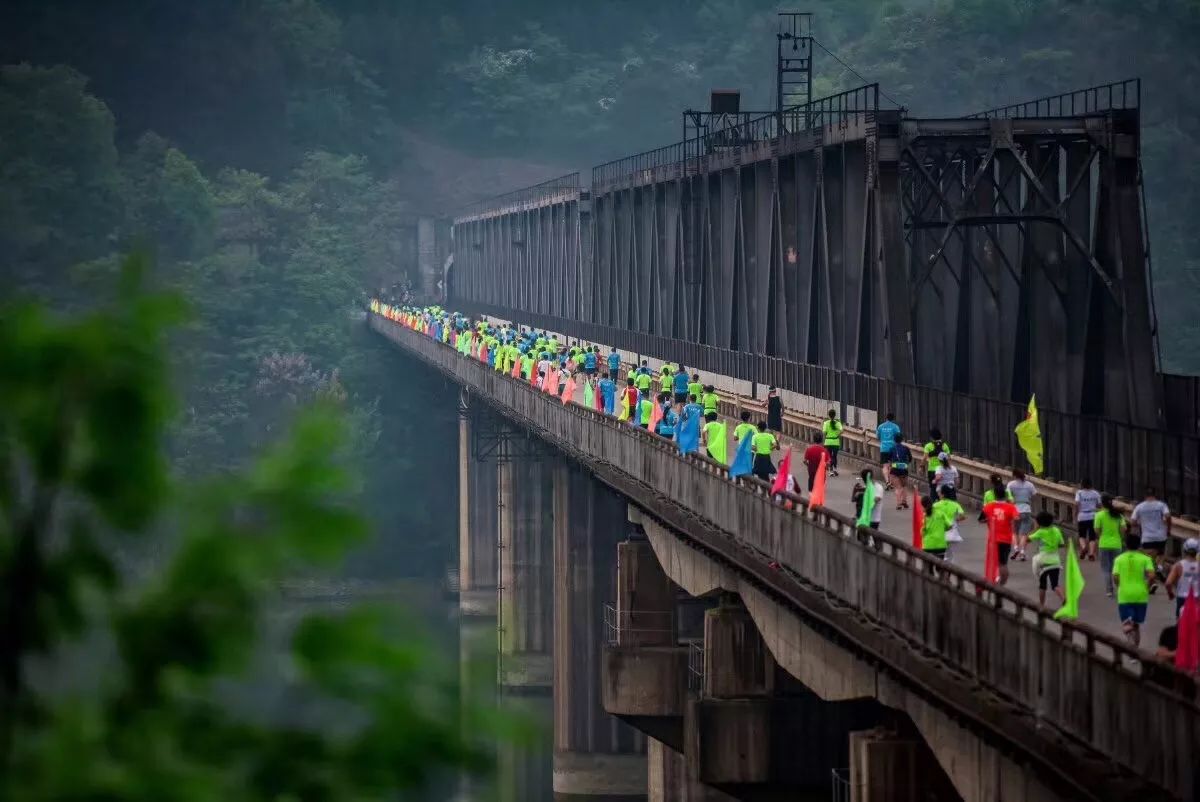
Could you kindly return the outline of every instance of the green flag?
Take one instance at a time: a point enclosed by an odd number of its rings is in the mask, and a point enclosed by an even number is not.
[[[857,527],[869,527],[871,523],[872,512],[875,502],[875,482],[872,476],[868,476],[865,485],[865,490],[862,499],[862,504],[861,511],[856,522]]]
[[[727,445],[728,437],[726,423],[719,421],[713,421],[705,424],[705,430],[708,450],[713,459],[723,465],[727,465]]]
[[[1075,544],[1068,540],[1065,585],[1065,602],[1054,614],[1054,619],[1077,619],[1079,615],[1079,602],[1085,583],[1083,575],[1079,565]]]
[[[594,408],[594,393],[592,385],[590,382],[585,382],[584,387],[584,406],[588,408]]]

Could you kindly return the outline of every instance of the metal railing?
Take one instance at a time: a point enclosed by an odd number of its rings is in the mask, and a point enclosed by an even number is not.
[[[734,350],[601,324],[583,322],[521,311],[521,322],[647,356],[670,359],[701,371],[772,386],[812,397],[843,401],[849,406],[874,411],[879,418],[892,411],[912,436],[924,436],[933,426],[941,429],[947,442],[960,454],[1001,466],[1025,465],[1026,459],[1011,431],[1024,417],[1027,404],[980,397],[766,355]],[[1156,488],[1174,512],[1200,515],[1200,434],[1146,427],[1039,406],[1039,418],[1043,437],[1046,480],[1072,482],[1088,476],[1094,485],[1123,498],[1140,500],[1147,485]],[[485,304],[463,303],[467,311],[510,316],[512,311]]]
[[[717,117],[722,123],[711,126],[701,126],[696,135],[677,143],[614,160],[594,167],[592,173],[592,189],[596,192],[621,179],[644,172],[679,166],[685,173],[702,158],[729,150],[833,125],[847,125],[852,119],[878,113],[880,94],[878,84],[868,84],[787,109],[782,112],[741,112]]]
[[[812,129],[835,125],[846,125],[851,120],[868,114],[875,115],[879,110],[880,91],[877,83],[872,83],[812,101],[811,103],[789,109],[783,114],[784,133],[796,133]]]
[[[851,797],[850,774],[850,768],[836,768],[831,770],[831,798],[832,802],[850,802]]]
[[[454,218],[456,223],[491,213],[498,213],[521,207],[543,202],[548,199],[566,196],[580,191],[580,177],[578,171],[548,180],[538,184],[511,191],[504,194],[474,202],[465,206],[456,213]]]
[[[592,188],[603,185],[630,174],[679,164],[685,160],[685,142],[678,142],[669,145],[611,161],[594,167],[592,173]]]
[[[656,641],[673,642],[675,633],[674,620],[674,611],[618,610],[613,604],[605,604],[603,611],[606,644],[615,646],[649,640]]]
[[[1035,118],[1079,116],[1117,110],[1135,109],[1140,107],[1141,79],[1128,79],[1121,81],[1095,86],[991,109],[967,115],[968,119],[987,118]]]
[[[693,641],[688,643],[688,687],[689,691],[698,695],[703,693],[705,674],[705,649],[702,641]]]

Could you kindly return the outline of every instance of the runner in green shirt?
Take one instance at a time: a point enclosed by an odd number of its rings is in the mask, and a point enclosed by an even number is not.
[[[694,395],[697,399],[701,399],[703,395],[703,386],[700,381],[699,373],[693,373],[692,380],[688,385],[688,395]]]
[[[1123,540],[1129,525],[1119,511],[1115,509],[1113,495],[1104,493],[1101,498],[1101,509],[1096,512],[1094,520],[1094,527],[1098,537],[1098,552],[1106,588],[1106,595],[1111,598],[1114,594],[1113,576],[1113,566],[1122,549]]]
[[[755,426],[749,422],[750,418],[750,411],[743,410],[740,414],[741,423],[736,426],[734,432],[734,437],[735,443],[739,445],[748,436],[752,436],[756,430]]]
[[[639,372],[635,374],[635,385],[639,391],[640,397],[648,398],[652,382],[651,374]]]
[[[948,562],[953,562],[956,545],[963,540],[957,524],[966,518],[965,511],[959,502],[944,495],[945,489],[941,498],[932,504],[933,514],[943,519],[946,526],[945,538],[946,542],[946,552],[943,558]]]
[[[648,395],[641,398],[638,403],[638,411],[640,416],[638,420],[642,428],[649,429],[651,420],[653,413],[654,403]]]
[[[718,414],[720,397],[715,393],[712,385],[706,385],[703,389],[703,394],[701,398],[701,402],[703,406],[705,414]]]
[[[764,481],[770,481],[776,470],[771,458],[771,453],[779,447],[775,435],[766,430],[766,425],[764,421],[760,421],[757,427],[757,431],[752,438],[752,449],[754,453],[753,474]]]
[[[1125,537],[1126,551],[1115,558],[1112,574],[1116,589],[1119,615],[1125,635],[1136,648],[1140,643],[1140,627],[1145,621],[1151,584],[1155,578],[1155,562],[1150,556],[1139,550],[1141,536],[1134,534]]]
[[[925,513],[922,529],[922,547],[925,552],[940,559],[944,559],[947,549],[946,533],[949,527],[945,517],[935,512],[933,501],[928,495],[920,500]]]
[[[943,453],[951,454],[951,450],[948,444],[944,441],[940,429],[935,427],[930,430],[930,440],[924,445],[923,449],[926,459],[927,479],[932,490],[937,468],[941,465],[936,455]]]
[[[1060,529],[1054,525],[1054,518],[1051,513],[1043,511],[1037,515],[1038,528],[1030,535],[1030,542],[1039,542],[1039,553],[1033,558],[1034,568],[1039,578],[1039,604],[1044,608],[1047,589],[1052,589],[1060,597],[1060,604],[1066,600],[1059,584],[1062,564],[1059,552],[1065,543],[1065,539]]]
[[[717,419],[714,414],[704,425],[702,432],[703,441],[711,458],[723,465],[727,465],[727,443],[728,439],[726,423]]]

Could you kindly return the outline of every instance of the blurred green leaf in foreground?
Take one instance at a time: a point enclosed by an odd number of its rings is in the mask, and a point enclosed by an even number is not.
[[[363,521],[349,503],[349,482],[336,463],[343,432],[334,413],[317,409],[299,416],[291,437],[261,457],[252,470],[180,493],[172,484],[162,445],[172,406],[166,367],[166,328],[180,315],[177,303],[138,291],[145,266],[136,256],[124,264],[122,301],[112,309],[61,320],[35,304],[0,310],[0,744],[0,798],[10,802],[220,800],[400,800],[454,770],[488,771],[488,742],[518,733],[484,705],[460,705],[457,670],[432,652],[426,641],[382,611],[359,609],[336,615],[308,615],[293,630],[285,677],[290,696],[315,703],[323,714],[266,721],[230,702],[225,685],[247,675],[279,580],[326,566],[365,535]],[[155,538],[171,543],[162,565],[140,573],[125,556],[152,551]]]

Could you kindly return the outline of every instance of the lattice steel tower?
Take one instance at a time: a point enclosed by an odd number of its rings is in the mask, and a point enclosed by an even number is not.
[[[778,14],[777,49],[777,96],[776,110],[781,116],[786,109],[809,104],[812,99],[812,13],[782,12]]]

